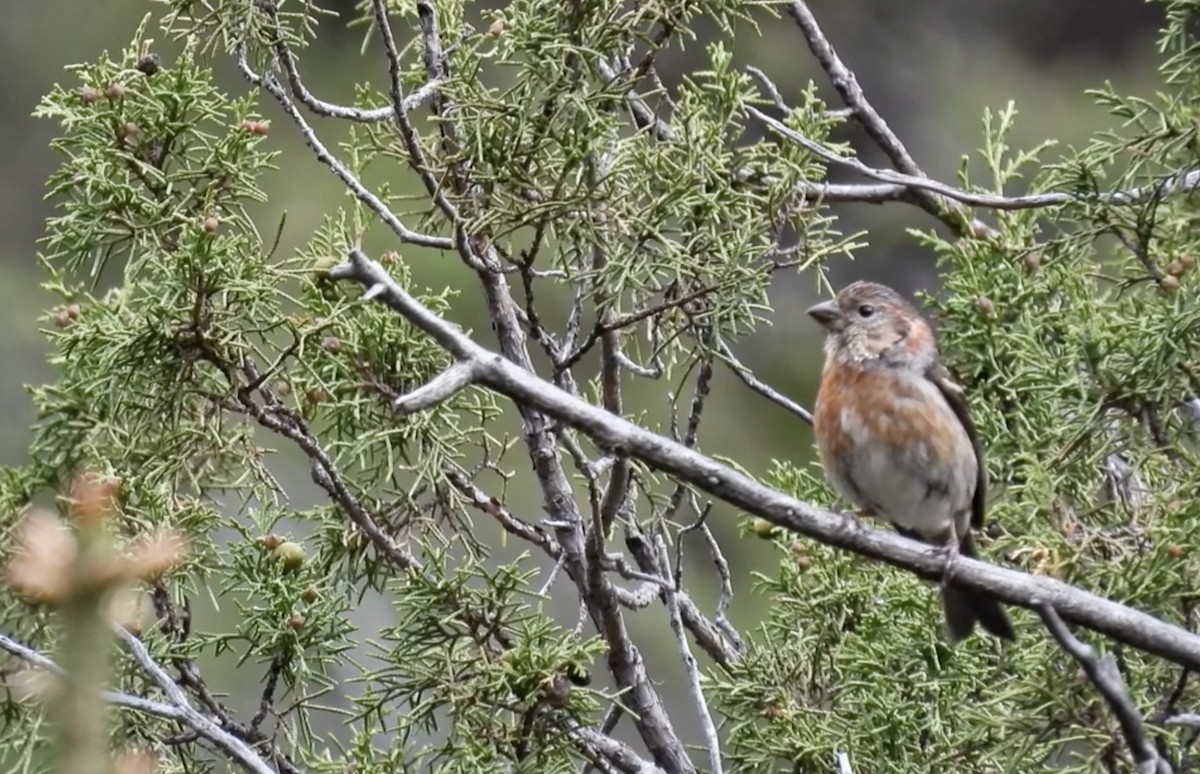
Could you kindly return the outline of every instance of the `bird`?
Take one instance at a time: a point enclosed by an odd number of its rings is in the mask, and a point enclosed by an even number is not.
[[[806,313],[825,329],[824,364],[813,417],[814,432],[823,471],[834,490],[863,514],[886,519],[902,535],[925,542],[950,555],[949,569],[957,555],[975,556],[974,531],[983,528],[987,495],[987,478],[980,439],[959,386],[941,361],[935,334],[921,314],[895,290],[878,283],[859,281],[844,287],[833,299],[813,305]],[[942,584],[942,604],[948,639],[953,645],[971,635],[977,623],[987,632],[1009,641],[1016,638],[1005,608],[992,596],[954,586],[948,573]]]

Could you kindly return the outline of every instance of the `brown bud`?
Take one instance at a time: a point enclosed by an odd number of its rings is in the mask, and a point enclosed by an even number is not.
[[[1178,277],[1186,272],[1183,262],[1179,260],[1173,260],[1166,266],[1166,271],[1170,276]]]
[[[386,251],[380,256],[379,261],[380,264],[385,267],[390,267],[395,265],[399,262],[400,258],[399,254],[395,251]]]
[[[141,128],[135,123],[131,122],[127,122],[122,125],[118,131],[119,136],[123,139],[137,137],[141,132]]]
[[[241,130],[249,134],[260,136],[264,136],[268,134],[270,125],[269,121],[261,120],[252,120],[248,119],[241,122],[240,126]]]
[[[328,336],[323,338],[321,344],[322,348],[329,352],[334,353],[339,352],[342,347],[342,343],[338,337],[334,336]]]
[[[572,690],[572,685],[566,677],[560,674],[552,674],[542,681],[543,696],[548,704],[554,707],[562,708],[568,705]]]
[[[800,572],[805,572],[811,569],[813,563],[811,558],[807,556],[797,556],[795,559],[795,565]]]
[[[40,602],[52,603],[61,602],[72,592],[72,572],[78,552],[75,536],[55,515],[41,511],[32,511],[21,518],[15,528],[14,545],[6,571],[6,584],[20,596]]]
[[[219,220],[214,216],[210,215],[203,220],[202,227],[205,232],[211,234],[215,233],[219,227]]]
[[[275,393],[282,397],[286,397],[291,396],[292,390],[289,384],[285,381],[280,380],[275,383],[274,388]]]
[[[155,53],[147,53],[140,58],[136,65],[136,69],[148,76],[157,73],[161,68],[161,57]]]
[[[1196,265],[1196,258],[1191,255],[1185,255],[1178,258],[1185,271],[1190,271],[1194,269]]]
[[[319,597],[319,593],[317,589],[314,585],[310,585],[302,592],[301,597],[302,601],[310,604],[316,601]]]
[[[806,545],[801,541],[797,540],[790,544],[789,549],[794,555],[799,556],[807,555],[808,549]]]
[[[100,97],[100,93],[96,88],[88,86],[81,89],[79,93],[81,101],[84,105],[91,105],[98,101]]]
[[[1021,260],[1026,271],[1030,274],[1036,273],[1040,266],[1040,262],[1041,258],[1039,252],[1029,252],[1024,255]]]
[[[771,704],[766,708],[765,713],[766,717],[772,720],[780,719],[784,717],[784,713],[782,709],[775,704]]]
[[[298,612],[291,614],[287,622],[288,626],[294,630],[302,629],[306,624],[306,617],[301,613]]]
[[[314,388],[307,391],[305,395],[306,402],[314,405],[328,401],[330,396],[326,391],[318,388]]]
[[[64,328],[70,325],[73,321],[72,319],[66,310],[61,310],[54,316],[54,323],[57,328]]]
[[[1180,287],[1180,280],[1175,276],[1169,275],[1164,277],[1163,277],[1160,283],[1161,291],[1170,293],[1177,291]]]
[[[983,315],[989,317],[994,315],[995,311],[994,303],[987,297],[982,295],[978,295],[975,300],[975,304],[978,312]]]
[[[78,320],[81,315],[81,306],[77,303],[72,303],[63,310],[67,317],[73,320]]]
[[[496,38],[500,37],[503,33],[505,26],[504,20],[498,18],[489,25],[488,33],[491,37]]]
[[[272,551],[284,543],[286,539],[276,534],[272,533],[259,537],[257,543],[263,548],[269,551]]]
[[[131,544],[128,558],[130,575],[145,581],[152,581],[160,577],[168,571],[182,562],[188,551],[188,541],[184,534],[174,531],[164,531],[141,536]]]
[[[1166,547],[1165,551],[1168,556],[1173,559],[1180,559],[1187,555],[1186,547],[1176,544],[1171,544]]]
[[[98,521],[105,519],[111,514],[121,485],[121,478],[93,472],[87,472],[77,477],[72,484],[69,498],[75,518],[85,522]]]
[[[116,774],[154,774],[159,768],[159,758],[157,753],[148,749],[134,749],[130,748],[117,753],[114,757],[112,771]]]
[[[1074,673],[1073,679],[1078,683],[1084,683],[1088,681],[1088,675],[1084,669],[1080,668]]]
[[[108,99],[114,101],[123,99],[126,93],[126,88],[124,84],[120,82],[112,82],[106,89],[104,93]]]

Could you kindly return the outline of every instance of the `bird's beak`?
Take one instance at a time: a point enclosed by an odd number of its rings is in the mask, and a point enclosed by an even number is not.
[[[840,329],[842,319],[840,311],[836,301],[830,300],[815,305],[809,308],[806,313],[827,330],[835,331]]]

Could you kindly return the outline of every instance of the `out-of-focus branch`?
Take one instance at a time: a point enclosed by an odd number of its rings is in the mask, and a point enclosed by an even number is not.
[[[590,436],[603,449],[620,450],[713,496],[778,525],[828,544],[903,568],[929,580],[944,577],[946,556],[894,533],[874,529],[770,489],[731,468],[574,397],[500,355],[490,352],[413,298],[380,265],[355,248],[349,261],[330,270],[334,279],[353,280],[365,286],[370,294],[417,326],[457,359],[475,361],[480,370],[480,383],[526,407],[533,407]],[[1193,669],[1200,669],[1200,637],[1131,608],[1046,577],[1040,577],[960,556],[955,559],[955,580],[966,589],[991,595],[1003,602],[1029,608],[1042,602],[1050,603],[1062,618]]]
[[[265,762],[244,742],[221,729],[217,724],[192,708],[185,693],[155,660],[139,639],[120,627],[115,627],[114,631],[143,672],[159,687],[178,711],[185,724],[210,741],[244,768],[257,774],[275,774],[273,769]]]
[[[118,632],[127,643],[131,640],[137,643],[137,650],[130,648],[131,653],[142,669],[167,695],[171,703],[165,703],[115,691],[105,691],[100,695],[106,704],[180,723],[192,729],[198,736],[207,740],[245,770],[259,774],[276,774],[275,770],[246,744],[191,707],[183,692],[152,658],[141,643],[120,628]],[[66,675],[61,667],[49,658],[5,635],[0,633],[0,648],[23,660],[32,666],[61,679]]]
[[[1038,603],[1035,599],[1033,606],[1040,616],[1048,631],[1064,650],[1074,658],[1103,697],[1120,724],[1125,743],[1129,748],[1137,767],[1138,774],[1172,774],[1172,767],[1159,756],[1154,746],[1147,737],[1142,719],[1126,688],[1115,658],[1111,653],[1099,658],[1093,648],[1073,636],[1052,606]]]

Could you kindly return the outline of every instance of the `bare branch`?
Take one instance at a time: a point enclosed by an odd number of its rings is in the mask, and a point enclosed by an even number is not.
[[[191,707],[183,693],[150,657],[138,641],[141,657],[134,651],[135,658],[173,702],[168,704],[121,692],[105,691],[102,695],[105,702],[117,707],[181,723],[191,728],[197,736],[206,739],[246,770],[258,774],[276,774],[275,770],[264,761],[246,744]],[[5,635],[0,633],[0,648],[36,667],[60,678],[66,674],[55,662]],[[163,677],[173,690],[169,691],[157,680]],[[152,665],[154,670],[147,668],[147,664]]]
[[[851,109],[870,137],[884,152],[898,171],[909,178],[920,180],[926,177],[902,143],[882,117],[867,100],[852,71],[846,67],[826,37],[806,4],[800,0],[792,0],[786,8],[801,30],[812,52],[847,106]],[[961,205],[936,197],[924,189],[915,188],[916,204],[944,222],[952,231],[962,236],[981,233],[995,233],[994,229],[966,215]]]
[[[827,162],[849,168],[887,185],[811,185],[802,190],[806,198],[831,201],[878,202],[904,199],[916,191],[931,192],[964,205],[995,210],[1017,210],[1042,208],[1092,200],[1117,205],[1129,205],[1143,202],[1153,196],[1159,196],[1164,187],[1175,193],[1190,193],[1200,187],[1200,170],[1185,171],[1166,179],[1163,184],[1140,187],[1124,191],[1079,194],[1056,192],[1014,197],[965,191],[924,176],[915,176],[868,166],[852,156],[843,156],[821,145],[753,107],[746,106],[747,113],[791,141],[795,142]],[[983,224],[970,233],[981,233],[979,228],[995,231]]]
[[[618,351],[614,358],[618,365],[622,368],[636,376],[651,379],[657,379],[661,378],[663,371],[661,364],[657,364],[652,368],[640,365],[632,360],[622,352]]]
[[[390,228],[401,242],[439,249],[454,249],[454,244],[451,239],[418,233],[406,227],[379,197],[371,191],[325,146],[273,74],[258,75],[250,68],[244,47],[238,50],[237,59],[239,68],[246,80],[265,89],[278,102],[290,119],[298,128],[305,143],[314,153],[319,161],[324,165],[365,205]]]
[[[488,495],[465,476],[460,470],[446,470],[445,474],[451,485],[467,498],[472,506],[491,516],[508,532],[540,548],[553,558],[560,559],[561,550],[557,543],[539,526],[530,524],[516,517],[497,499]]]
[[[714,618],[715,624],[739,655],[745,651],[745,645],[739,633],[728,619],[728,611],[734,596],[731,571],[718,542],[705,520],[709,509],[697,510],[702,516],[692,527],[700,532],[705,539],[720,581],[720,591]],[[695,495],[691,493],[693,500]]]
[[[475,368],[471,362],[455,362],[455,363],[422,386],[394,399],[393,406],[400,414],[405,415],[428,409],[452,397],[476,381]]]
[[[211,720],[193,709],[185,693],[153,658],[140,640],[122,628],[115,627],[115,631],[139,666],[164,693],[178,713],[176,718],[207,739],[247,770],[259,774],[275,774],[275,770],[259,757],[246,743],[227,732]],[[111,700],[112,694],[106,692],[106,699]]]
[[[277,9],[275,3],[261,3],[255,7],[270,18],[275,36],[274,50],[288,82],[291,92],[294,98],[315,114],[325,117],[363,123],[381,123],[394,119],[395,105],[378,108],[360,108],[329,103],[314,96],[307,88],[303,82],[296,59],[279,24]],[[401,100],[400,109],[407,113],[426,103],[442,82],[436,80],[425,84],[416,91]]]
[[[697,662],[689,646],[682,621],[678,593],[681,567],[677,566],[675,570],[676,582],[664,589],[664,599],[668,611],[670,627],[675,638],[679,656],[683,663],[691,699],[699,717],[701,730],[705,741],[710,774],[721,774],[723,770],[720,749],[720,741],[704,694]],[[664,575],[669,577],[672,573],[666,544],[661,534],[657,534],[655,540],[660,564]]]
[[[336,465],[298,416],[280,406],[273,406],[268,410],[253,400],[247,389],[241,389],[236,402],[220,396],[212,396],[213,401],[230,411],[250,416],[262,426],[289,439],[303,451],[309,460],[310,472],[315,483],[327,492],[384,557],[401,569],[418,569],[422,566],[420,560],[383,530],[375,518],[345,483]],[[252,383],[258,380],[258,369],[247,359],[244,368],[248,380]]]
[[[667,771],[641,758],[627,745],[593,729],[580,726],[571,732],[574,737],[596,753],[598,757],[612,764],[615,769],[626,774],[667,774]]]
[[[1093,648],[1073,636],[1052,606],[1034,600],[1033,605],[1047,629],[1064,650],[1076,660],[1108,704],[1120,724],[1125,741],[1129,747],[1140,774],[1171,774],[1172,767],[1159,756],[1155,748],[1147,738],[1143,721],[1126,688],[1115,658],[1111,652],[1099,658]]]
[[[638,731],[658,764],[688,773],[694,770],[647,675],[640,653],[628,636],[617,599],[600,566],[586,564],[583,525],[571,487],[560,463],[551,421],[529,404],[518,404],[527,449],[543,494],[545,509],[555,524],[557,541],[563,552],[563,567],[577,586],[587,610],[609,646],[609,665],[618,684],[627,690],[627,699],[635,712]],[[502,263],[493,244],[467,235],[463,220],[447,199],[443,187],[430,177],[423,153],[404,112],[397,107],[396,120],[407,145],[411,161],[419,169],[430,195],[454,225],[454,244],[465,263],[476,271],[484,291],[489,313],[504,358],[521,371],[532,374],[534,370],[515,303],[502,270]],[[435,9],[431,3],[418,0],[417,8],[427,72],[432,80],[447,77],[446,64],[440,43]],[[394,106],[400,101],[400,56],[391,32],[386,8],[382,0],[373,0],[372,4],[388,58]],[[449,146],[449,156],[455,156],[456,130],[442,99],[435,93],[431,105],[440,118],[439,129]],[[449,168],[449,187],[462,196],[471,195],[466,170],[458,162]],[[364,300],[378,296],[387,303],[392,296],[387,285],[368,281]],[[355,247],[351,266],[369,262]]]
[[[1187,728],[1193,730],[1200,730],[1200,714],[1190,713],[1182,713],[1166,718],[1162,723],[1167,726],[1177,726]]]

